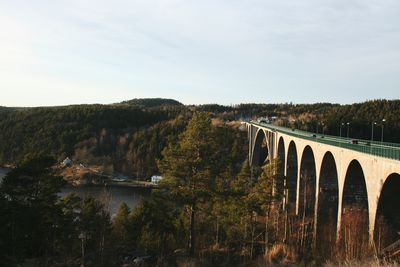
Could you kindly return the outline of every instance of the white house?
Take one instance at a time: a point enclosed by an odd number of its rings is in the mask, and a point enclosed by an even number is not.
[[[151,178],[151,183],[156,184],[158,184],[160,180],[161,181],[162,180],[162,176],[153,175]]]
[[[70,166],[72,164],[72,160],[68,157],[64,159],[62,163],[63,166]]]

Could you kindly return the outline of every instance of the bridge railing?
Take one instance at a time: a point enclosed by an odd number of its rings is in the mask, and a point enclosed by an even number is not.
[[[400,160],[400,144],[389,143],[383,142],[372,142],[367,140],[347,138],[320,134],[312,133],[300,130],[283,127],[265,123],[261,123],[253,121],[249,121],[249,123],[259,126],[267,128],[273,131],[277,131],[291,136],[325,144],[352,150],[381,157],[389,158],[391,159]]]

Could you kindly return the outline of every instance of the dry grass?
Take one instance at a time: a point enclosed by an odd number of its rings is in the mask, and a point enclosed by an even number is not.
[[[294,263],[298,261],[298,256],[293,248],[290,247],[284,244],[277,244],[275,245],[269,249],[267,255],[265,255],[266,260],[271,264],[276,265],[283,265],[283,266]]]
[[[177,262],[177,266],[180,267],[195,267],[199,266],[195,259],[186,258],[188,259],[184,259]]]
[[[324,267],[400,267],[400,263],[391,263],[383,261],[379,261],[378,259],[371,259],[369,260],[347,260],[343,262],[336,262],[330,261],[325,264]]]

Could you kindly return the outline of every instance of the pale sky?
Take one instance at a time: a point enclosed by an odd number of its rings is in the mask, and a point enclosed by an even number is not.
[[[59,105],[83,103],[113,103],[134,98],[153,97],[173,98],[186,104],[214,103],[229,104],[254,102],[271,103],[288,102],[301,103],[324,102],[350,103],[381,98],[400,99],[400,0],[150,0],[0,0],[0,106],[26,106]]]

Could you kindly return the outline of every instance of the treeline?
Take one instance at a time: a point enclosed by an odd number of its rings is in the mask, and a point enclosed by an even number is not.
[[[74,194],[61,199],[57,195],[64,181],[53,173],[53,161],[47,157],[31,158],[22,162],[5,177],[0,187],[0,218],[0,257],[4,266],[78,266],[121,266],[135,263],[144,266],[269,266],[297,266],[322,266],[329,258],[333,261],[364,258],[374,255],[369,243],[365,211],[350,206],[343,221],[338,244],[335,237],[337,224],[330,224],[330,217],[324,218],[324,225],[317,233],[317,247],[314,238],[315,230],[314,213],[315,203],[312,199],[312,185],[308,176],[304,177],[304,187],[299,193],[299,211],[297,215],[293,203],[283,201],[287,189],[279,160],[272,160],[262,167],[250,167],[247,160],[246,133],[216,121],[209,112],[194,112],[185,126],[170,126],[184,128],[180,135],[168,140],[160,158],[156,163],[159,171],[164,178],[153,192],[150,200],[143,201],[132,211],[123,203],[112,220],[106,208],[110,200],[106,191],[101,201],[90,198],[80,199]]]
[[[389,142],[400,143],[400,100],[373,100],[367,102],[343,105],[327,103],[301,104],[286,103],[280,104],[242,104],[229,106],[225,106],[214,104],[197,106],[197,110],[211,112],[227,120],[244,119],[254,119],[262,117],[276,117],[275,123],[283,126],[295,128],[312,132],[316,132],[340,136],[340,127],[342,123],[342,136],[347,136],[347,122],[349,122],[349,137],[370,140],[372,132],[372,123],[375,123],[374,140],[380,141],[382,124],[384,128],[384,141]]]
[[[173,99],[155,98],[146,98],[144,99],[134,99],[126,101],[121,102],[120,104],[124,104],[137,106],[147,108],[165,106],[163,107],[170,106],[183,106],[183,104]]]
[[[383,134],[383,140],[389,142],[400,143],[400,100],[375,100],[362,103],[358,103],[349,105],[339,105],[324,103],[313,104],[287,105],[276,106],[271,110],[266,109],[256,114],[259,116],[276,116],[279,118],[277,122],[282,125],[312,132],[315,132],[339,136],[340,134],[340,127],[342,127],[342,136],[347,136],[347,123],[349,123],[349,137],[351,138],[371,140],[372,124],[375,122],[374,140],[381,141],[381,130],[383,125],[384,129]]]
[[[36,266],[77,266],[85,260],[89,265],[84,266],[117,266],[113,263],[119,261],[114,258],[112,249],[113,237],[112,227],[109,214],[106,209],[106,194],[103,202],[90,197],[81,199],[74,194],[67,195],[63,200],[57,195],[64,183],[63,179],[54,175],[52,167],[54,163],[54,159],[47,157],[38,157],[26,160],[6,176],[0,186],[0,266]]]
[[[361,266],[361,260],[371,260],[378,264],[379,251],[375,251],[369,242],[368,225],[368,212],[356,203],[346,207],[347,211],[343,214],[340,232],[336,240],[337,227],[332,207],[326,210],[317,229],[314,215],[315,201],[312,194],[314,186],[309,175],[302,176],[302,186],[298,196],[300,200],[297,214],[294,202],[287,201],[287,188],[279,159],[272,159],[261,167],[250,167],[248,161],[244,161],[240,169],[236,162],[240,159],[235,157],[239,152],[237,144],[232,143],[234,136],[229,128],[212,126],[209,113],[195,113],[177,142],[170,143],[163,152],[162,159],[157,163],[164,178],[157,189],[153,191],[151,200],[143,202],[131,212],[123,205],[119,210],[117,219],[120,236],[120,253],[144,251],[148,259],[146,266],[323,266],[329,262],[338,266],[345,262],[351,266],[348,260],[354,260],[354,266]],[[383,229],[388,226],[383,223],[379,226]]]
[[[400,100],[375,100],[362,103],[337,107],[326,113],[322,116],[322,121],[325,121],[328,133],[335,135],[340,135],[340,123],[350,123],[350,137],[357,138],[367,139],[367,140],[371,139],[372,129],[372,123],[376,122],[375,129],[374,140],[381,141],[381,129],[383,124],[384,130],[384,141],[389,142],[400,143]],[[344,133],[345,128],[341,129]],[[381,121],[385,118],[385,122]]]
[[[347,122],[349,122],[349,137],[354,138],[371,139],[372,124],[374,121],[374,140],[380,141],[383,126],[383,141],[400,143],[400,100],[377,100],[351,105],[342,105],[326,103],[306,104],[243,104],[227,106],[213,104],[194,106],[185,106],[175,100],[155,98],[157,99],[135,99],[112,105],[81,105],[58,107],[26,108],[12,108],[0,107],[0,165],[9,164],[16,165],[28,156],[38,154],[52,155],[59,162],[67,156],[88,165],[102,165],[105,170],[145,179],[151,175],[159,173],[156,160],[160,158],[162,150],[169,140],[177,138],[184,128],[193,112],[198,111],[210,112],[222,121],[243,120],[262,117],[276,117],[275,123],[294,128],[333,135],[347,136]]]
[[[149,175],[151,171],[141,166],[141,162],[147,166],[155,166],[155,158],[150,159],[151,163],[147,162],[140,148],[130,146],[132,142],[150,146],[150,142],[157,142],[162,146],[170,136],[176,136],[184,123],[183,116],[189,116],[180,105],[163,105],[159,107],[142,107],[150,103],[146,102],[142,105],[130,105],[126,104],[112,105],[85,105],[58,107],[34,108],[21,109],[0,113],[0,164],[17,164],[27,157],[37,154],[51,155],[59,161],[68,156],[87,164],[94,164],[99,163],[110,166],[117,171],[128,170],[127,174]],[[148,134],[151,130],[157,135],[157,139],[136,141],[137,136],[149,136],[142,134],[145,130]],[[157,147],[148,154],[159,155],[162,148]],[[136,169],[125,167],[132,165],[139,165]],[[140,154],[140,158],[137,158],[136,154]]]
[[[240,169],[240,164],[246,156],[245,146],[246,133],[225,125],[211,126],[211,116],[205,113],[199,115],[195,113],[184,133],[174,140],[169,140],[163,155],[163,159],[157,163],[163,174],[168,175],[167,183],[154,193],[152,201],[143,201],[132,211],[123,203],[113,220],[106,209],[110,200],[105,190],[102,200],[96,200],[90,197],[81,199],[72,193],[61,200],[57,194],[64,182],[61,177],[55,176],[53,168],[54,161],[47,157],[36,157],[25,160],[7,175],[0,186],[0,242],[0,266],[60,266],[121,266],[141,257],[150,266],[176,266],[179,257],[174,251],[182,248],[182,255],[186,255],[187,229],[187,201],[196,201],[196,219],[192,244],[193,256],[197,253],[198,241],[209,243],[207,235],[197,233],[199,225],[207,232],[214,218],[212,205],[218,205],[221,210],[223,203],[218,204],[217,196],[221,197],[230,185],[231,179]],[[184,176],[179,176],[181,186],[169,184],[173,176],[179,173]],[[193,178],[197,183],[195,191],[191,191],[192,185]],[[194,177],[186,176],[188,170],[194,171]]]

